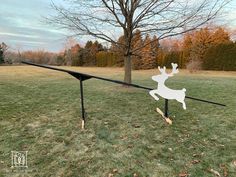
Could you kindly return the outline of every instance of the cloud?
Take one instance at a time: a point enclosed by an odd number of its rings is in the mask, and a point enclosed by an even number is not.
[[[38,39],[40,37],[38,36],[30,35],[18,34],[14,33],[0,32],[0,37],[2,35],[3,36],[16,37],[32,38]]]
[[[65,31],[58,29],[52,27],[42,21],[44,21],[44,17],[48,15],[54,13],[50,7],[50,1],[46,0],[26,0],[22,1],[16,0],[8,0],[1,4],[0,9],[0,42],[3,41],[11,46],[21,46],[24,50],[41,48],[45,48],[52,51],[57,51],[61,49],[63,41],[66,37],[67,33]],[[29,45],[32,44],[32,47]]]

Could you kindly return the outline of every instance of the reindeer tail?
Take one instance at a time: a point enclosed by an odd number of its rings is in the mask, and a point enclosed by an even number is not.
[[[185,88],[181,89],[185,92],[186,92],[186,89]]]

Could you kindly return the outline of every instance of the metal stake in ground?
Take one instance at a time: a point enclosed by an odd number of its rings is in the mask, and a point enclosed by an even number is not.
[[[82,121],[82,129],[84,129],[85,121],[85,114],[84,103],[83,88],[83,80],[81,75],[79,80],[80,82],[80,93],[81,103],[81,107]]]
[[[157,106],[156,110],[162,117],[166,122],[167,123],[171,125],[172,124],[172,120],[167,116],[169,116],[168,113],[168,99],[165,99],[165,103],[164,114]]]
[[[168,99],[165,99],[165,117],[168,117]]]

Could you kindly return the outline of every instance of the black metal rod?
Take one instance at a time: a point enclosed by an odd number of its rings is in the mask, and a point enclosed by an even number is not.
[[[85,115],[84,102],[83,88],[83,81],[81,76],[80,81],[80,89],[81,103],[81,108],[82,118],[84,121],[85,123]]]
[[[206,100],[201,99],[188,96],[184,97],[190,99],[197,101],[208,103],[213,104],[220,106],[227,106],[224,104],[218,103]]]
[[[135,84],[129,84],[125,82],[117,80],[114,80],[110,79],[97,76],[87,74],[73,71],[63,69],[54,67],[47,65],[43,65],[30,62],[22,61],[22,63],[34,66],[50,69],[54,70],[68,73],[74,76],[77,75],[81,77],[81,76],[84,77],[82,76],[89,78],[93,78],[105,81],[116,83],[118,84],[130,86],[142,89],[148,90],[152,90],[154,89],[142,86]]]
[[[165,117],[168,117],[168,99],[165,99],[165,114],[164,112]]]
[[[63,69],[58,68],[49,66],[50,65],[44,65],[32,63],[33,62],[22,61],[22,63],[39,67],[50,69],[54,70],[59,71],[65,72],[74,76],[77,75],[79,75],[81,77],[93,78],[106,81],[115,83],[125,85],[134,87],[146,90],[153,90],[153,88],[146,87],[135,84],[129,84],[125,82],[120,81],[96,76],[82,73],[77,72]],[[191,99],[197,101],[213,104],[220,106],[225,106],[227,105],[211,101],[201,99],[188,96],[187,96],[184,98]]]

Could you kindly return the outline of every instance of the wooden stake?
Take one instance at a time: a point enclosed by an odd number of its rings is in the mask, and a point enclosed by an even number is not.
[[[84,130],[85,125],[85,121],[83,119],[82,121],[82,130]]]
[[[169,118],[164,116],[164,113],[158,108],[156,108],[156,110],[168,124],[172,125],[172,120]]]

